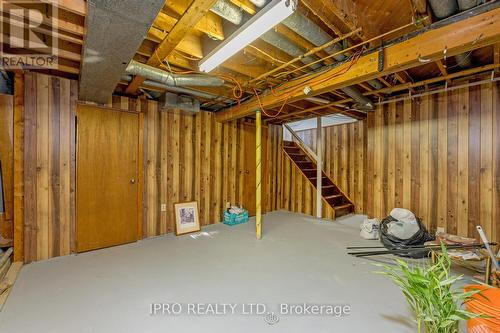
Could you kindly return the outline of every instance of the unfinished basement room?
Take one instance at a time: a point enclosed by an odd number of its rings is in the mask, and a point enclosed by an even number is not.
[[[0,0],[0,333],[217,333],[221,332],[332,333],[500,333],[500,0]]]

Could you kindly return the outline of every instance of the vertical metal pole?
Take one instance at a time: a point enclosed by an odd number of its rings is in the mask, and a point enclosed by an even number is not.
[[[261,112],[259,109],[256,114],[256,238],[261,240],[262,231],[262,227],[261,222],[262,224],[261,205],[261,181],[262,177],[261,162]]]
[[[316,162],[317,168],[317,207],[316,214],[317,218],[322,218],[322,120],[319,115],[317,118],[317,133],[316,152],[317,158]]]

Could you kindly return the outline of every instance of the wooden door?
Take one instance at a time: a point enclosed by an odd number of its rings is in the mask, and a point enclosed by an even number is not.
[[[77,251],[82,252],[136,241],[138,232],[138,145],[139,125],[138,114],[136,114],[91,106],[79,105],[77,111],[77,184],[76,231]]]
[[[255,146],[256,131],[255,124],[251,123],[243,123],[244,139],[244,163],[243,168],[244,172],[243,191],[242,203],[244,208],[248,210],[250,216],[254,216],[256,213],[256,175],[255,171],[256,165],[256,144]],[[263,125],[262,130],[262,179],[261,188],[262,212],[266,212],[267,192],[267,160],[267,127]]]

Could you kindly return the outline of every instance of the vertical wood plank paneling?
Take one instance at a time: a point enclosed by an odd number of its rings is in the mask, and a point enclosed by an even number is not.
[[[429,230],[434,233],[437,229],[438,223],[437,205],[438,195],[438,122],[439,104],[438,95],[431,95],[429,102],[429,175],[429,188],[428,209],[429,211],[428,216],[429,220],[428,222]]]
[[[493,175],[492,166],[493,162],[492,157],[493,151],[492,138],[493,140],[492,125],[493,120],[492,113],[493,106],[492,105],[493,100],[492,89],[492,84],[486,84],[481,86],[481,98],[480,147],[480,193],[479,197],[480,205],[479,204],[480,223],[486,234],[491,239],[493,228]]]
[[[36,102],[37,112],[37,118],[36,122],[37,130],[37,141],[36,152],[37,156],[36,177],[37,201],[36,200],[37,242],[37,253],[36,258],[37,260],[49,258],[49,179],[49,76],[38,76],[36,88],[38,97]]]
[[[24,217],[25,215],[25,195],[24,191],[25,181],[25,128],[25,77],[24,73],[16,73],[14,81],[14,100],[13,123],[13,241],[14,247],[13,260],[16,262],[23,261],[25,257],[26,244],[24,235],[26,226]]]
[[[457,226],[456,231],[460,236],[466,236],[468,232],[468,166],[469,114],[469,97],[468,88],[462,88],[458,94],[458,113],[457,117],[458,129],[456,134],[457,136],[457,144],[460,152],[457,156],[457,182],[461,185],[457,189],[457,201],[456,222]]]
[[[25,105],[24,109],[25,113],[24,126],[25,124],[24,135],[24,261],[27,263],[36,260],[37,246],[37,178],[36,174],[37,162],[37,107],[36,103],[37,97],[37,92],[36,75],[30,73],[25,75]]]
[[[73,122],[71,112],[71,82],[68,80],[62,80],[59,82],[60,86],[59,100],[60,106],[60,118],[59,145],[60,149],[59,168],[60,190],[59,188],[60,201],[59,210],[60,208],[59,223],[59,241],[58,245],[59,251],[58,255],[66,255],[70,253],[71,235],[71,173],[71,123]]]
[[[14,203],[13,205],[14,187],[13,177],[14,175],[14,158],[13,154],[14,150],[14,99],[12,95],[0,95],[0,157],[2,169],[3,192],[4,206],[4,213],[0,214],[0,235],[7,239],[13,239],[13,215]]]
[[[416,213],[419,209],[420,205],[420,144],[419,146],[420,130],[419,105],[414,99],[411,104],[411,117],[412,121],[411,126],[411,154],[412,158],[411,165],[411,179],[410,210]]]
[[[458,229],[457,224],[458,202],[458,155],[459,151],[458,142],[458,135],[459,99],[459,92],[454,91],[448,94],[448,126],[447,130],[448,140],[447,138],[448,146],[447,173],[447,205],[448,213],[446,227],[446,232],[456,234]]]
[[[402,208],[411,209],[411,205],[412,183],[412,147],[412,104],[410,99],[403,101],[403,139],[402,137],[403,145],[403,170],[402,175],[403,179],[402,196],[403,196],[402,203]],[[367,175],[370,175],[369,170]]]
[[[493,128],[493,137],[492,141],[493,155],[493,206],[492,229],[492,234],[491,239],[495,239],[498,243],[500,240],[500,219],[500,87],[497,83],[493,88],[493,94],[492,98],[493,100],[493,122],[492,120]]]
[[[398,102],[390,102],[368,114],[366,120],[355,124],[335,126],[325,129],[325,169],[358,206],[362,201],[363,213],[383,219],[393,207],[408,208],[421,217],[428,228],[433,232],[439,227],[445,228],[447,232],[476,238],[475,226],[481,224],[489,237],[496,241],[500,240],[500,146],[498,132],[500,128],[500,96],[498,83],[490,83]],[[362,196],[351,192],[352,184],[363,179]],[[360,150],[364,152],[363,162],[359,164],[351,158],[361,144]],[[315,129],[298,133],[308,143],[315,134]],[[355,126],[362,126],[364,140],[353,139],[357,130]],[[285,169],[283,182],[289,182]],[[306,209],[304,200],[308,200],[304,193],[302,205]],[[347,137],[342,126],[347,126]],[[343,167],[350,169],[344,174]],[[347,191],[343,188],[347,182]]]
[[[429,223],[429,157],[429,96],[425,96],[420,101],[419,119],[420,135],[418,140],[420,149],[419,156],[420,165],[419,169],[420,173],[419,178],[420,190],[419,205],[416,213],[421,217],[424,224]]]
[[[137,138],[142,142],[144,170],[143,199],[143,219],[137,223],[140,236],[149,237],[173,231],[174,223],[173,202],[195,200],[199,201],[200,219],[203,225],[219,222],[221,213],[226,201],[237,205],[241,199],[240,190],[245,184],[244,174],[238,171],[242,168],[244,139],[240,120],[225,124],[216,123],[213,113],[202,112],[194,115],[175,110],[159,110],[156,102],[113,96],[106,106],[126,111],[143,112],[144,122],[142,132],[143,138]],[[23,127],[25,133],[24,150],[26,169],[23,178],[25,186],[25,198],[24,248],[26,262],[67,254],[75,250],[75,165],[76,153],[75,149],[76,129],[75,115],[77,92],[77,82],[28,72],[24,89],[26,111]],[[269,202],[265,207],[279,207],[282,203],[271,200],[279,195],[275,192],[281,187],[281,182],[273,178],[281,175],[281,130],[279,126],[268,125],[269,132],[265,143],[269,150],[267,189],[273,192],[267,197]],[[161,211],[162,203],[168,208],[166,212]]]
[[[439,102],[438,107],[438,191],[437,196],[438,208],[437,212],[438,216],[438,226],[446,229],[447,213],[447,158],[448,154],[447,113],[447,98],[445,92],[438,95]]]
[[[469,89],[470,93],[469,102],[469,140],[468,163],[468,194],[470,199],[468,202],[468,234],[475,235],[475,226],[480,223],[480,201],[472,198],[480,198],[480,188],[481,138],[481,86],[474,86]]]
[[[60,187],[60,108],[60,84],[59,79],[52,76],[49,80],[49,84],[48,137],[48,152],[49,156],[48,161],[49,184],[48,213],[48,257],[58,256],[60,251],[59,236],[59,231],[61,222],[60,215],[60,198],[61,194]]]
[[[403,129],[403,121],[404,117],[403,112],[403,102],[395,103],[395,119],[394,117],[395,126],[394,139],[393,137],[395,154],[394,158],[395,162],[395,171],[394,194],[395,198],[394,203],[394,207],[403,207],[403,171],[404,165],[403,163],[404,159],[403,146],[404,142],[403,137],[404,134]]]

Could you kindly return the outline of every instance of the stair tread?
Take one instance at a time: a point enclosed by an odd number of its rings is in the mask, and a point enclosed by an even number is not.
[[[334,195],[324,196],[325,199],[329,199],[341,197],[344,195],[340,194],[336,194]]]
[[[348,203],[343,205],[337,206],[332,207],[337,210],[338,209],[342,209],[347,208],[353,206],[351,203]]]

